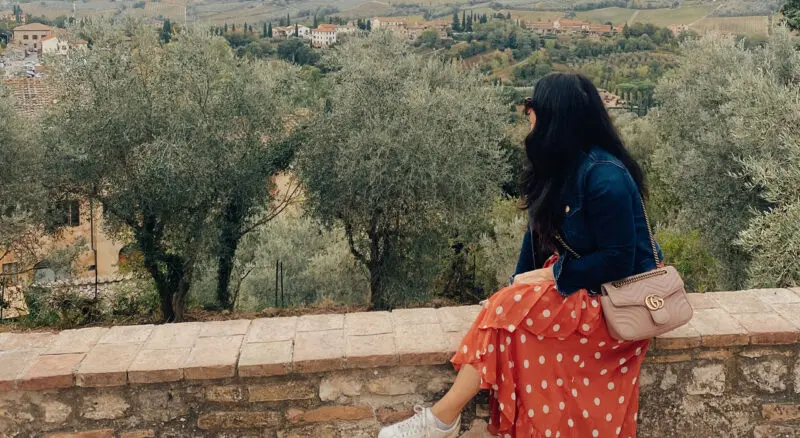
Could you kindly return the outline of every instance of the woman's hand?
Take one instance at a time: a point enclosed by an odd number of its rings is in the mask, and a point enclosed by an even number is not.
[[[553,267],[544,268],[519,274],[514,277],[513,285],[521,284],[529,284],[550,281],[554,281]]]

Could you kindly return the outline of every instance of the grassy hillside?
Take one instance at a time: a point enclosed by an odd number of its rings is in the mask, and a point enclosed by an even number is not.
[[[759,17],[708,17],[693,23],[692,28],[702,33],[706,33],[712,31],[727,32],[744,35],[766,35],[769,23],[769,17],[763,16]]]
[[[606,8],[588,11],[579,12],[576,14],[579,19],[601,23],[611,22],[615,25],[621,25],[625,23],[634,15],[635,11],[631,9],[614,7],[610,8]]]
[[[673,24],[688,24],[701,19],[707,15],[711,9],[707,7],[682,7],[677,9],[665,9],[641,10],[635,17],[634,22],[650,23],[662,27]]]

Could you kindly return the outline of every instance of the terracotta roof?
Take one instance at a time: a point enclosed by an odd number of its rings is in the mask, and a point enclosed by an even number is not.
[[[44,41],[56,38],[56,36],[55,34],[51,34],[41,39],[43,41]]]
[[[336,25],[330,24],[320,24],[318,28],[314,29],[315,31],[320,32],[335,32],[336,30]]]
[[[12,31],[52,31],[52,27],[39,23],[33,23],[15,27]]]
[[[53,87],[46,79],[40,78],[11,78],[3,80],[3,84],[8,90],[12,98],[12,102],[20,114],[27,117],[34,117],[39,115],[43,109],[51,105],[55,102],[55,93]]]

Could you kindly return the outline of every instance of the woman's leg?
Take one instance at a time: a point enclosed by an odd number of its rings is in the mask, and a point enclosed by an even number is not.
[[[481,376],[476,368],[468,364],[464,364],[461,368],[452,386],[442,399],[435,404],[431,409],[433,414],[441,421],[447,424],[453,423],[458,417],[465,406],[480,390]]]

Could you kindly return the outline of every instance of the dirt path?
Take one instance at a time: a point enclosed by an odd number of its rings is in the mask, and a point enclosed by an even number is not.
[[[629,26],[633,24],[635,21],[640,12],[640,10],[636,10],[631,17],[628,19],[627,23]]]

